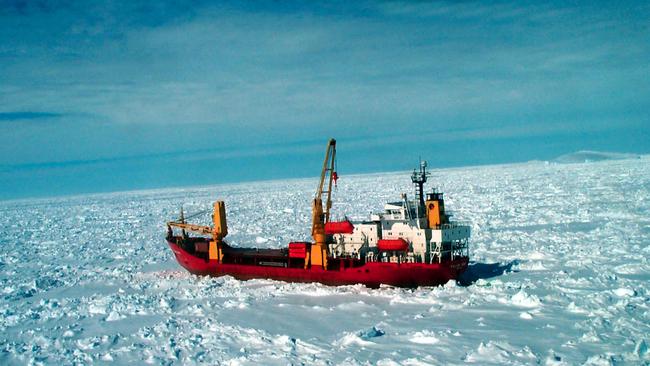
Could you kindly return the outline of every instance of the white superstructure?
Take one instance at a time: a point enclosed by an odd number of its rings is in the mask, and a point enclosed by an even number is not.
[[[422,188],[427,176],[425,161],[418,172],[413,173],[412,180],[417,185],[416,200],[408,200],[406,195],[402,194],[402,201],[387,203],[384,207],[384,213],[372,214],[369,221],[353,222],[354,230],[349,234],[340,233],[332,235],[329,251],[335,257],[354,257],[368,261],[412,262],[427,263],[438,263],[468,256],[468,240],[470,236],[470,226],[449,221],[450,215],[445,212],[443,194],[434,191],[423,196]]]

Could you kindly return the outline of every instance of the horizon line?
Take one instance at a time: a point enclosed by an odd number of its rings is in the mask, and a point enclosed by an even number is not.
[[[551,160],[543,160],[535,159],[523,161],[515,161],[499,163],[470,164],[464,165],[462,164],[436,168],[430,170],[447,170],[463,168],[482,167],[495,167],[509,165],[518,165],[534,163],[541,163],[545,164],[550,163],[561,165],[592,163],[608,162],[620,160],[628,160],[645,158],[650,157],[650,153],[627,153],[608,151],[584,150],[580,150],[569,153],[560,155]],[[189,185],[166,185],[157,187],[129,189],[125,190],[90,191],[66,194],[40,195],[11,198],[0,198],[0,203],[37,200],[76,198],[100,195],[108,195],[122,193],[127,194],[150,191],[182,189],[187,188],[197,189],[227,185],[235,185],[247,183],[289,181],[311,179],[315,179],[319,176],[315,174],[308,176],[298,176],[286,178],[254,179],[244,179],[216,183]],[[555,160],[561,157],[582,152],[601,153],[626,154],[630,155],[629,157],[606,159],[594,161],[574,162],[560,162]],[[410,172],[410,170],[393,170],[349,173],[345,175],[354,177],[361,176]]]

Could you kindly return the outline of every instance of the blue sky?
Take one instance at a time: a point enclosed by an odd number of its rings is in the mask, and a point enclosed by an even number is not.
[[[421,155],[435,167],[511,162],[545,159],[580,149],[650,153],[650,29],[650,5],[646,2],[452,2],[213,2],[140,2],[0,1],[0,199],[318,175],[326,139],[338,138],[341,174],[410,169]]]

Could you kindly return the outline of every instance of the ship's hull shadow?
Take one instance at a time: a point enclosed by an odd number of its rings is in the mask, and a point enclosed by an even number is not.
[[[471,262],[466,270],[458,277],[458,284],[462,286],[468,286],[474,283],[480,279],[486,279],[500,276],[508,272],[518,272],[518,270],[511,268],[519,263],[519,260],[513,260],[505,264],[501,263],[481,263]]]

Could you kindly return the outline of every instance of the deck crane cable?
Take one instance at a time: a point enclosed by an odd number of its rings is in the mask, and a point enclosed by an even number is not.
[[[179,222],[199,216],[211,211],[212,210],[208,209],[207,210],[203,210],[190,215],[184,216],[186,215],[181,214],[181,216],[175,221]],[[183,211],[183,207],[181,205],[181,211]]]
[[[207,210],[203,210],[187,216],[186,215],[185,219],[188,219],[196,217],[204,214],[211,211],[211,209],[205,209]]]

